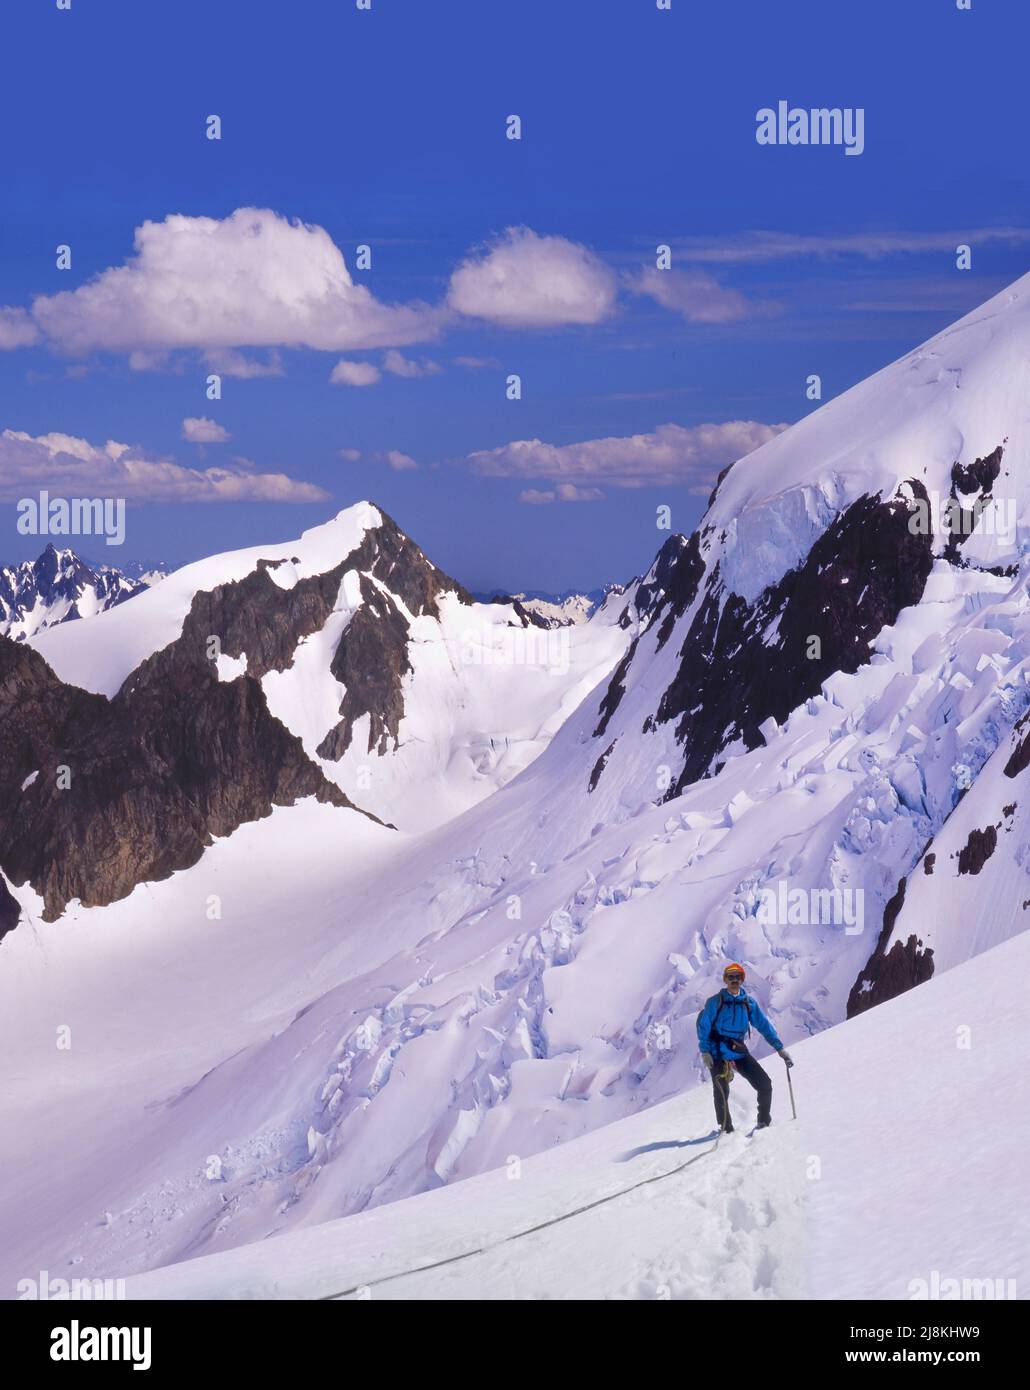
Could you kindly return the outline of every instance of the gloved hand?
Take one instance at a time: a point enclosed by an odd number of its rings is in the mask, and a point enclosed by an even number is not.
[[[789,1054],[786,1050],[781,1048],[779,1051],[780,1056],[788,1068],[792,1067],[794,1064]]]
[[[704,1065],[709,1071],[713,1070],[714,1063],[711,1054],[706,1052],[701,1052],[701,1059]]]

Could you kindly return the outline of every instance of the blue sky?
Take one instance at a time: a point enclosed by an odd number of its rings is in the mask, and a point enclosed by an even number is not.
[[[0,180],[0,428],[29,438],[0,438],[0,561],[29,558],[43,543],[16,532],[16,499],[37,488],[69,493],[68,455],[50,436],[81,440],[74,474],[83,495],[109,495],[133,459],[126,542],[117,551],[82,537],[75,547],[109,561],[149,557],[180,563],[217,550],[287,538],[364,496],[379,501],[442,567],[473,588],[586,588],[642,570],[657,547],[656,506],[670,505],[676,530],[695,525],[714,472],[748,440],[811,409],[804,382],[818,372],[826,400],[952,321],[1027,270],[1030,247],[1023,100],[1029,19],[1025,4],[926,0],[792,0],[791,4],[634,0],[374,0],[368,13],[346,0],[153,2],[8,0],[0,14],[4,67]],[[866,148],[857,158],[836,147],[762,147],[755,142],[756,111],[784,99],[797,107],[863,107]],[[672,246],[672,278],[655,284],[655,246]],[[956,241],[972,244],[972,270],[955,269]],[[206,400],[206,376],[219,367],[223,399]],[[522,400],[505,399],[508,373],[522,376]],[[55,268],[57,245],[72,246],[72,269]],[[372,246],[372,269],[355,268],[357,245]],[[510,113],[522,117],[522,140],[505,139]],[[205,138],[208,115],[222,117],[222,140]],[[337,374],[376,376],[367,386],[329,380]]]

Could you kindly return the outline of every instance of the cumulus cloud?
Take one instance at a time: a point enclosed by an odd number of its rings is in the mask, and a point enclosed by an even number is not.
[[[788,425],[741,420],[688,427],[671,424],[659,426],[653,433],[597,439],[565,445],[550,445],[537,439],[516,441],[492,450],[475,451],[463,461],[474,472],[482,476],[551,479],[556,491],[563,485],[626,488],[653,486],[688,486],[693,493],[708,494],[721,468],[749,453],[782,431]],[[541,495],[531,498],[524,495],[522,501],[564,500]]]
[[[464,261],[451,276],[448,297],[450,308],[465,316],[479,318],[507,327],[547,327],[601,322],[614,311],[617,278],[611,268],[585,247],[557,236],[540,236],[527,227],[511,227],[494,244]]]
[[[702,323],[724,323],[736,321],[757,313],[768,313],[774,306],[764,301],[749,301],[742,293],[725,288],[704,271],[649,268],[637,275],[625,276],[625,283],[632,292],[649,297],[666,309],[681,314],[687,321]]]
[[[278,473],[257,473],[242,459],[238,466],[194,470],[165,459],[148,459],[136,448],[112,440],[98,447],[81,438],[55,432],[36,437],[20,431],[4,430],[0,435],[0,499],[15,500],[42,490],[69,497],[115,496],[139,503],[159,502],[273,501],[283,503],[324,501],[329,496],[322,488]]]
[[[341,360],[334,367],[329,377],[331,384],[341,384],[357,387],[369,386],[378,382],[382,376],[379,370],[374,364],[365,362]]]
[[[0,350],[11,350],[31,345],[39,338],[38,329],[28,313],[22,308],[0,308]]]
[[[384,355],[383,364],[384,370],[399,377],[414,378],[438,374],[443,370],[438,363],[428,359],[423,359],[419,361],[407,358],[397,350],[391,349]]]
[[[199,444],[218,443],[227,442],[232,436],[218,423],[205,417],[187,417],[182,422],[182,437],[189,442]]]
[[[82,287],[34,300],[31,318],[57,349],[72,353],[100,350],[148,352],[188,348],[210,350],[249,347],[305,347],[322,350],[351,350],[403,345],[433,337],[438,330],[438,313],[421,304],[391,306],[379,302],[366,287],[354,283],[339,249],[323,228],[287,219],[268,209],[240,208],[224,219],[170,215],[162,222],[146,221],[135,231],[135,253],[123,265],[105,270]]]

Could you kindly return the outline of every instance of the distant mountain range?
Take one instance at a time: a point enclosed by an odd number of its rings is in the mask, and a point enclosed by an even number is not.
[[[610,583],[601,588],[584,591],[568,589],[559,593],[545,590],[520,591],[510,594],[497,590],[472,594],[477,602],[509,602],[517,604],[537,626],[556,627],[585,623],[609,595],[623,592],[626,586]]]
[[[58,549],[51,543],[36,560],[0,568],[0,633],[16,640],[24,640],[47,628],[79,618],[94,616],[141,593],[163,577],[163,572],[131,561],[122,568],[90,564],[68,549]]]

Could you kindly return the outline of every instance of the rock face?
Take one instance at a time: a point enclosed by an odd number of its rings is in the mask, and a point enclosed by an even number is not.
[[[949,507],[951,518],[951,530],[944,553],[951,563],[964,564],[960,549],[973,532],[983,509],[992,498],[993,485],[1000,473],[1004,449],[1000,444],[993,452],[965,466],[955,463],[952,468]]]
[[[396,739],[404,708],[401,682],[408,669],[409,614],[438,616],[437,599],[446,590],[471,603],[466,591],[433,566],[385,514],[381,525],[366,531],[360,544],[327,572],[287,581],[276,579],[282,561],[260,561],[246,577],[195,594],[178,638],[140,663],[111,700],[63,683],[34,649],[0,637],[0,867],[16,887],[28,882],[44,898],[44,916],[52,921],[75,897],[91,907],[122,899],[140,882],[161,879],[196,862],[214,838],[305,796],[359,810],[304,751],[302,741],[269,712],[261,677],[291,668],[299,644],[326,625],[349,573],[359,587],[361,600],[339,641],[330,670],[346,686],[339,721],[318,752],[328,758],[340,756],[349,744],[355,720],[370,716],[369,751]],[[230,680],[220,675],[220,657],[246,663]],[[13,924],[0,896],[0,930]]]
[[[391,519],[383,513],[384,525],[367,534],[362,545],[345,560],[343,570],[359,569],[361,603],[340,639],[330,670],[346,691],[340,707],[340,722],[327,734],[317,750],[320,757],[338,761],[351,745],[354,723],[367,714],[370,719],[367,751],[384,752],[391,740],[396,745],[400,721],[404,713],[403,678],[411,669],[408,653],[409,622],[391,596],[396,595],[412,615],[439,617],[438,599],[443,592],[453,592],[463,604],[473,604],[471,593],[434,566]]]
[[[932,949],[924,949],[922,941],[912,934],[904,942],[896,941],[888,952],[886,947],[905,899],[906,879],[901,878],[897,891],[885,908],[882,930],[873,954],[853,986],[849,995],[846,1012],[848,1019],[931,978],[934,970]]]
[[[763,741],[759,726],[770,716],[780,721],[821,688],[822,681],[837,671],[852,673],[871,658],[870,644],[885,625],[893,624],[902,608],[918,602],[932,565],[931,538],[911,533],[907,504],[866,496],[845,509],[817,541],[802,565],[765,590],[751,607],[736,595],[725,596],[713,583],[695,617],[682,648],[679,672],[663,697],[656,716],[659,721],[677,720],[676,733],[685,750],[684,764],[671,796],[712,769],[722,748],[737,738],[750,749]]]
[[[36,561],[0,569],[0,634],[22,640],[45,628],[98,613],[125,601],[146,589],[147,585],[113,568],[91,569],[70,550],[58,550],[50,543]]]
[[[267,816],[273,806],[311,795],[341,807],[352,804],[307,757],[299,740],[269,713],[260,684],[250,675],[220,682],[213,664],[186,642],[176,642],[144,664],[113,701],[62,684],[35,651],[4,638],[0,640],[0,720],[5,734],[0,750],[0,866],[14,885],[29,883],[43,899],[45,920],[54,920],[73,897],[94,907],[125,897],[139,882],[160,879],[194,864],[215,835],[226,836],[244,822]]]
[[[396,746],[404,705],[401,682],[411,668],[408,652],[408,623],[390,597],[362,574],[359,587],[363,604],[354,615],[342,636],[330,667],[332,674],[346,689],[339,711],[341,720],[326,736],[318,748],[319,756],[334,760],[341,758],[351,744],[354,723],[367,714],[370,720],[367,751],[385,752],[391,739]]]
[[[13,930],[20,920],[20,910],[18,902],[10,892],[4,879],[0,875],[0,941],[9,932]]]
[[[979,874],[997,847],[997,828],[992,825],[982,829],[975,829],[971,832],[968,840],[959,855],[958,874]]]
[[[852,673],[871,658],[870,642],[907,606],[918,602],[933,562],[931,536],[913,533],[906,501],[865,495],[843,510],[812,547],[804,561],[749,603],[723,586],[717,561],[705,577],[700,534],[670,538],[637,593],[636,612],[643,633],[657,625],[656,653],[666,644],[680,620],[694,607],[678,652],[679,665],[660,698],[647,727],[673,722],[684,761],[666,795],[671,800],[687,786],[719,768],[719,754],[734,742],[751,749],[762,743],[761,724],[771,717],[781,722],[837,671]],[[600,705],[595,737],[604,737],[623,696],[639,639],[613,673]],[[622,618],[632,621],[628,607]]]

